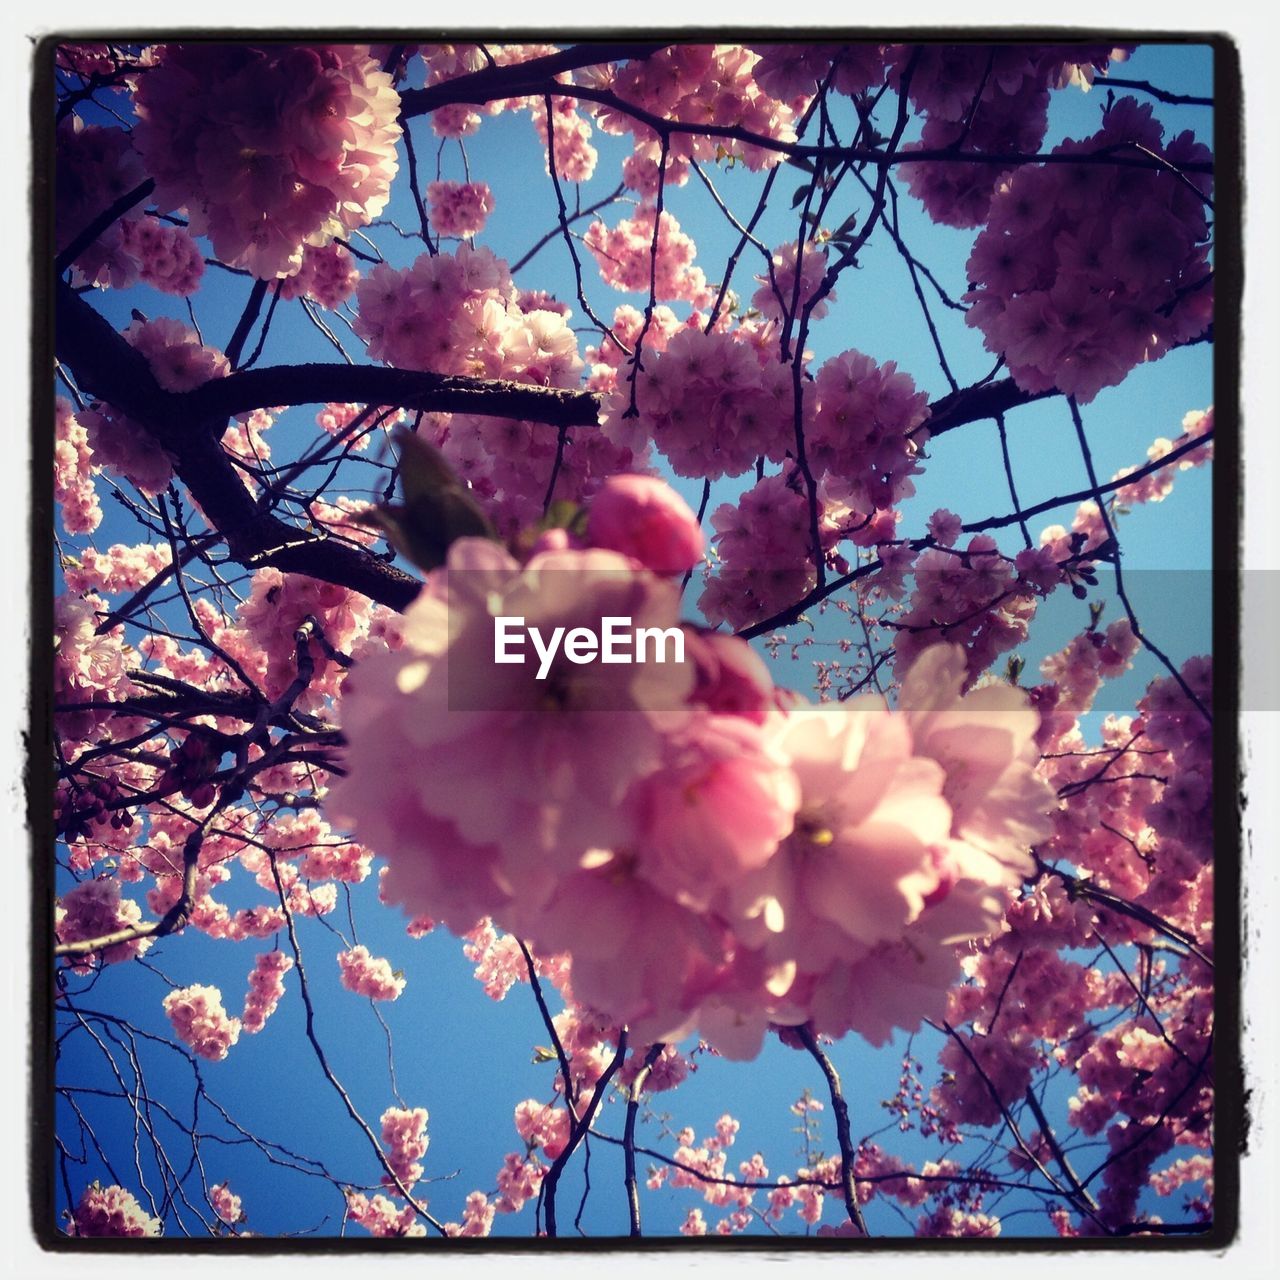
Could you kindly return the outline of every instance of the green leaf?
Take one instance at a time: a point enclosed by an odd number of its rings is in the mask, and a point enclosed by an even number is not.
[[[439,451],[423,438],[402,427],[392,436],[400,451],[400,477],[404,503],[381,505],[366,515],[363,521],[381,528],[397,551],[426,572],[445,563],[449,547],[460,538],[471,536],[498,540],[497,533],[466,485],[455,474]]]

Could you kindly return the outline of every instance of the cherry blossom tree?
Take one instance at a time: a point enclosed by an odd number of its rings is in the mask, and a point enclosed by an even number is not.
[[[1192,1237],[1214,1231],[1214,683],[1211,662],[1147,617],[1124,554],[1139,509],[1182,498],[1214,453],[1213,387],[1200,361],[1213,338],[1213,153],[1179,113],[1213,107],[1198,87],[1127,78],[1131,44],[841,43],[831,43],[49,44],[55,396],[49,406],[57,560],[52,656],[50,893],[56,1230],[73,1237],[644,1235]],[[529,1092],[478,1087],[464,1118],[409,1090],[402,1028],[461,1043],[494,1001],[507,1021],[500,1052],[535,1072]],[[1111,468],[1119,389],[1133,378],[1192,389],[1177,414],[1134,423],[1148,449]],[[766,1054],[800,1062],[807,1084],[767,1122],[753,1099]],[[497,1145],[491,1163],[442,1164],[429,1139],[451,1121]],[[474,969],[459,1022],[441,1012],[429,945]],[[609,659],[618,619],[679,655]],[[724,1084],[707,1125],[681,1111],[712,1072]],[[497,623],[515,619],[528,661],[494,659]],[[338,1162],[307,1122],[324,1108],[342,1135]],[[325,1197],[319,1217],[289,1216],[293,1186]],[[1207,530],[1206,502],[1192,496],[1171,517]],[[527,195],[507,181],[516,156],[537,162]],[[1037,461],[1027,422],[1074,471]],[[899,349],[879,331],[886,312],[916,335]]]

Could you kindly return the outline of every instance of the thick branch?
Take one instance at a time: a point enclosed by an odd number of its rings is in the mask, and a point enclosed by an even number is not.
[[[844,1097],[840,1078],[835,1066],[819,1044],[809,1024],[796,1027],[796,1034],[819,1066],[827,1081],[837,1128],[837,1138],[841,1153],[841,1185],[846,1208],[850,1219],[862,1237],[867,1238],[869,1234],[857,1197],[855,1178],[856,1151],[851,1134],[848,1107]]]
[[[1043,392],[1028,392],[1019,387],[1010,376],[998,381],[962,388],[932,403],[924,426],[931,439],[961,426],[977,421],[995,418],[1013,409],[1059,393],[1055,390]]]
[[[188,922],[195,900],[199,855],[207,828],[219,810],[215,807],[205,819],[190,832],[184,844],[183,857],[183,879],[179,898],[159,920],[124,927],[98,937],[67,942],[56,945],[53,952],[56,957],[84,957],[116,945],[143,938],[159,938],[182,930]]]
[[[518,418],[560,426],[595,426],[600,404],[592,393],[370,365],[304,364],[243,370],[183,393],[166,392],[156,381],[147,362],[85,301],[63,284],[57,298],[57,356],[75,372],[78,384],[157,433],[168,448],[167,432],[189,433],[194,422],[209,423],[252,410],[274,406],[350,402],[393,405],[411,409]]]
[[[489,67],[417,90],[401,92],[401,120],[406,120],[450,104],[482,104],[496,99],[544,94],[556,75],[583,67],[602,65],[618,61],[647,58],[665,46],[659,43],[620,42],[576,45],[546,56],[519,63]],[[576,85],[556,85],[549,90],[563,96],[576,96]]]
[[[402,611],[419,591],[420,581],[364,549],[300,529],[264,511],[245,487],[218,440],[229,415],[272,405],[351,401],[542,420],[557,425],[591,425],[597,421],[598,402],[592,394],[368,366],[306,365],[242,371],[179,395],[160,388],[146,360],[103,317],[64,284],[57,294],[57,357],[72,370],[81,388],[103,399],[146,429],[173,458],[175,469],[213,527],[223,535],[233,557],[248,568],[271,566],[345,586],[389,607]]]
[[[784,141],[736,125],[671,120],[619,97],[613,90],[528,77],[517,83],[519,95],[573,97],[624,113],[659,136],[682,135],[723,138],[796,159],[832,161],[887,166],[928,161],[998,166],[1004,168],[1032,164],[1103,165],[1169,172],[1177,175],[1214,173],[1212,161],[1196,161],[1177,166],[1128,142],[1101,147],[1089,152],[957,151],[950,148],[838,147]],[[452,102],[481,103],[513,95],[505,80],[481,81],[487,70],[422,91],[423,98],[408,93],[402,97],[402,118]],[[599,57],[584,65],[607,60]]]

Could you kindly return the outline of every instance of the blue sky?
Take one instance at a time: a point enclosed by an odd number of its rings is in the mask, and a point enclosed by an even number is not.
[[[301,921],[301,937],[322,1040],[338,1075],[368,1120],[393,1103],[384,1030],[369,1003],[339,987],[335,953],[355,937],[403,970],[409,983],[401,999],[378,1008],[394,1040],[396,1080],[405,1103],[431,1110],[428,1180],[419,1187],[438,1217],[456,1219],[469,1190],[490,1189],[504,1153],[519,1146],[510,1113],[524,1097],[552,1098],[552,1067],[529,1060],[546,1036],[526,987],[497,1005],[474,982],[458,941],[442,931],[413,941],[396,914],[376,906],[373,880],[355,889],[328,921]],[[208,1091],[250,1132],[324,1161],[335,1176],[357,1185],[377,1181],[373,1157],[325,1081],[303,1035],[303,1010],[295,975],[265,1032],[243,1037],[225,1062],[199,1064]],[[1174,661],[1209,649],[1210,477],[1208,468],[1180,474],[1172,498],[1124,517],[1120,529],[1140,616]],[[755,1064],[731,1064],[700,1054],[698,1070],[674,1096],[653,1099],[654,1111],[672,1108],[671,1130],[690,1125],[703,1137],[726,1110],[743,1121],[734,1155],[744,1159],[759,1149],[774,1172],[795,1173],[799,1142],[788,1107],[806,1086],[821,1096],[822,1081],[810,1059],[772,1042]],[[933,399],[947,390],[901,259],[881,236],[858,269],[842,278],[833,312],[811,334],[817,363],[851,346],[907,369]],[[1154,437],[1177,435],[1184,412],[1212,403],[1211,352],[1201,345],[1138,369],[1120,387],[1104,391],[1083,412],[1101,475],[1141,462]],[[228,1009],[239,1006],[255,953],[270,944],[213,942],[190,930],[155,944],[143,965],[117,965],[92,982],[71,979],[84,1007],[126,1013],[138,1030],[167,1037],[169,1028],[160,1006],[167,981],[221,986]],[[514,262],[556,222],[556,206],[536,134],[526,115],[487,118],[467,147],[472,173],[492,185],[497,210],[479,241]],[[200,1149],[209,1184],[228,1180],[244,1201],[251,1231],[271,1234],[305,1225],[323,1235],[335,1231],[342,1203],[327,1182],[274,1167],[248,1146],[208,1141]],[[918,534],[935,506],[948,506],[969,521],[1009,509],[994,423],[976,423],[938,439],[903,520],[904,533]],[[1024,503],[1038,502],[1087,483],[1064,402],[1053,400],[1018,410],[1008,419],[1013,463]],[[878,1052],[849,1037],[832,1051],[850,1094],[855,1136],[871,1132],[886,1121],[878,1102],[894,1094],[905,1038]],[[963,266],[973,235],[933,225],[902,190],[902,236],[954,296],[964,291]],[[1117,73],[1194,95],[1211,93],[1211,50],[1201,46],[1144,46]],[[667,204],[699,246],[699,263],[713,282],[737,237],[694,177]],[[626,1230],[620,1156],[603,1143],[591,1145],[592,1193],[583,1225],[598,1235]],[[243,306],[248,281],[211,270],[194,302],[205,341],[224,348]],[[332,359],[335,353],[295,306],[281,306],[261,363]],[[118,1180],[137,1191],[132,1116],[124,1104],[85,1098]],[[170,1050],[150,1043],[141,1048],[151,1093],[188,1119],[192,1108],[192,1069]],[[960,384],[985,376],[992,362],[976,332],[939,307],[934,314]],[[1087,607],[1060,594],[1043,613],[1026,648],[1030,666],[1086,625]],[[1055,93],[1048,142],[1095,131],[1105,91]],[[68,1038],[60,1078],[86,1088],[115,1088],[101,1049],[82,1032]],[[574,301],[567,249],[555,238],[526,267],[518,283]],[[187,320],[184,302],[140,288],[94,298],[103,313],[123,328],[132,308]],[[670,1234],[700,1197],[664,1192],[644,1197],[647,1230]],[[316,435],[313,407],[284,415],[270,433],[277,458],[292,456]],[[602,161],[581,194],[584,207],[611,191],[627,143],[596,133]],[[752,208],[764,176],[737,169],[714,178],[723,197],[740,216]],[[104,496],[105,521],[91,541],[99,547],[142,537],[126,512]],[[794,235],[786,181],[758,233],[772,246]],[[644,305],[605,286],[584,250],[587,299],[601,316],[623,301]],[[1210,113],[1195,107],[1157,107],[1172,132],[1189,128],[1208,141]],[[1131,703],[1156,671],[1144,657],[1114,689],[1116,710]],[[884,1145],[910,1160],[938,1158],[937,1144],[890,1132]],[[420,246],[386,231],[373,233],[389,261],[406,266]],[[222,895],[232,908],[262,900],[261,891],[240,871]],[[422,120],[414,130],[425,182],[435,171],[435,140]],[[872,1232],[902,1232],[894,1210],[876,1201],[867,1213]],[[115,1180],[91,1151],[84,1168],[73,1167],[73,1193],[94,1177]],[[407,228],[418,224],[403,183],[387,213]],[[1045,1232],[1042,1214],[1006,1217],[1005,1234]],[[781,661],[774,678],[804,688],[811,680],[804,665]],[[461,151],[451,142],[441,149],[442,176],[463,178]],[[929,1077],[939,1038],[926,1030],[913,1046]],[[748,298],[760,263],[743,255],[734,286]],[[640,1142],[671,1151],[656,1117],[642,1128]],[[577,1163],[562,1185],[562,1206],[576,1205],[581,1182]],[[514,1219],[498,1218],[494,1229],[524,1234],[532,1228],[529,1211]],[[711,505],[734,497],[741,480],[715,485]],[[1105,618],[1120,616],[1103,572],[1098,597],[1110,600]],[[1032,525],[1070,522],[1072,505]],[[602,215],[611,226],[629,211],[620,205]],[[339,325],[346,349],[358,358],[359,344]],[[677,482],[695,504],[699,485]]]

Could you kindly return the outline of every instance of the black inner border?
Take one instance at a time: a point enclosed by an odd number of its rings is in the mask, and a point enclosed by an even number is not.
[[[1051,27],[786,28],[691,27],[679,29],[399,29],[197,30],[64,32],[43,37],[35,46],[31,108],[32,184],[31,452],[29,713],[24,774],[32,876],[28,1166],[31,1230],[41,1248],[61,1253],[168,1254],[538,1253],[664,1252],[781,1254],[914,1252],[923,1253],[1152,1252],[1220,1251],[1235,1240],[1239,1227],[1240,1156],[1245,1151],[1249,1122],[1241,1044],[1243,777],[1240,756],[1241,540],[1243,527],[1242,410],[1240,399],[1243,173],[1242,87],[1238,49],[1228,34]],[[626,40],[667,43],[727,42],[1036,43],[1196,44],[1213,47],[1215,197],[1215,291],[1214,352],[1215,455],[1212,485],[1215,991],[1214,1221],[1209,1231],[1193,1235],[1104,1238],[989,1238],[977,1239],[754,1237],[449,1238],[404,1238],[160,1237],[141,1244],[123,1239],[70,1237],[56,1229],[53,935],[54,900],[53,741],[52,717],[54,558],[53,458],[55,293],[53,204],[55,49],[61,43],[94,41],[153,44],[179,40],[190,43],[246,42],[280,44],[481,41],[575,43]]]

